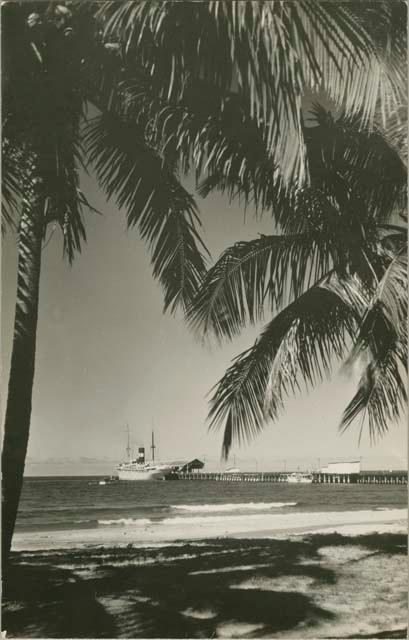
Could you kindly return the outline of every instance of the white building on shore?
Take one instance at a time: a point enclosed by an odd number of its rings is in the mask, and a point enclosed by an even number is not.
[[[355,461],[339,462],[330,462],[327,466],[320,469],[320,473],[327,474],[359,474],[361,470],[361,463],[359,459]]]

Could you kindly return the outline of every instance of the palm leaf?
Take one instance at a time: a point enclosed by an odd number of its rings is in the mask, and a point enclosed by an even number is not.
[[[221,91],[205,82],[189,79],[186,84],[183,98],[176,104],[160,100],[147,85],[147,81],[130,77],[119,82],[118,90],[117,109],[144,129],[151,144],[159,149],[168,162],[181,164],[185,173],[189,173],[193,168],[201,181],[199,192],[203,197],[216,188],[226,192],[230,199],[238,197],[258,211],[273,208],[276,223],[286,222],[289,213],[294,210],[294,196],[286,190],[280,178],[279,169],[269,155],[260,125],[246,109],[245,102],[239,95]],[[334,201],[340,209],[349,208],[352,219],[360,218],[360,224],[370,218],[386,220],[396,213],[406,209],[406,169],[398,152],[379,128],[374,130],[362,126],[362,118],[358,116],[351,117],[343,113],[336,118],[317,103],[311,111],[308,127],[304,129],[309,164],[311,189],[318,190]],[[302,194],[314,193],[304,186]],[[299,218],[298,212],[292,219]]]
[[[407,269],[408,265],[407,247],[403,247],[400,251],[391,261],[378,287],[367,314],[362,325],[362,331],[358,340],[367,341],[364,337],[366,330],[365,323],[369,318],[369,323],[373,323],[370,318],[371,314],[377,315],[380,310],[387,320],[389,325],[394,328],[395,334],[400,341],[404,343],[406,336],[407,306],[406,301],[407,297],[408,279]]]
[[[88,201],[80,188],[80,168],[85,169],[84,161],[85,151],[80,139],[79,122],[76,127],[59,128],[44,144],[39,160],[41,164],[42,173],[45,177],[44,186],[48,201],[46,218],[45,223],[57,222],[62,231],[63,241],[63,251],[71,264],[76,253],[81,251],[82,243],[86,241],[86,231],[84,221],[84,214],[85,210],[97,212]]]
[[[392,147],[396,149],[402,159],[403,163],[407,166],[407,144],[408,122],[406,105],[403,105],[392,112],[386,126],[387,138]]]
[[[315,104],[310,113],[310,126],[306,131],[307,152],[313,185],[336,198],[340,208],[354,197],[357,204],[354,214],[364,220],[363,214],[379,221],[389,220],[394,213],[407,208],[407,171],[398,151],[389,143],[389,136],[379,128],[371,129],[365,128],[358,117],[351,117],[342,112],[336,119],[319,104]],[[359,205],[364,202],[364,210],[359,212]]]
[[[167,161],[180,164],[185,175],[194,171],[198,180],[207,175],[213,176],[217,173],[233,185],[240,183],[240,190],[246,190],[247,199],[254,194],[257,199],[266,180],[270,188],[274,181],[279,182],[278,170],[268,153],[263,136],[262,126],[246,109],[244,100],[236,93],[223,91],[203,80],[189,79],[186,84],[183,96],[177,104],[161,99],[151,90],[149,79],[131,76],[121,80],[117,92],[117,110],[129,120],[136,122],[143,129],[150,143],[159,150]],[[279,190],[274,183],[274,194]]]
[[[118,206],[125,208],[129,227],[137,226],[142,238],[146,240],[150,249],[154,276],[158,278],[165,291],[165,309],[170,307],[174,310],[179,303],[184,309],[189,304],[205,272],[204,255],[207,251],[198,234],[197,228],[200,224],[194,200],[178,181],[172,167],[167,166],[156,152],[147,146],[143,133],[136,125],[123,120],[113,113],[106,113],[92,120],[88,128],[86,138],[91,160],[95,167],[99,181],[109,198],[115,197]]]
[[[72,120],[69,124],[67,108],[67,126],[55,128],[40,140],[39,135],[34,144],[30,140],[20,147],[12,146],[7,138],[3,138],[3,154],[2,158],[3,178],[2,186],[3,206],[3,222],[11,224],[18,213],[22,195],[26,186],[28,165],[35,162],[41,175],[46,202],[44,234],[48,223],[57,222],[61,229],[63,237],[63,251],[71,264],[75,256],[75,253],[81,251],[82,244],[86,237],[83,215],[85,209],[95,211],[82,192],[79,185],[79,170],[86,168],[84,162],[84,150],[81,144],[78,114],[71,114]]]
[[[397,342],[383,353],[383,358],[379,357],[374,361],[370,361],[366,367],[359,383],[357,392],[344,411],[340,427],[341,431],[345,431],[357,418],[361,418],[360,438],[367,419],[370,437],[373,441],[387,432],[391,422],[395,422],[404,415],[407,410],[407,343],[402,344]]]
[[[326,286],[328,279],[320,285],[314,286],[278,314],[265,328],[253,347],[238,356],[218,384],[211,400],[210,420],[212,428],[224,426],[223,453],[226,457],[233,442],[240,443],[257,435],[265,425],[268,419],[277,420],[286,396],[300,389],[302,384],[312,385],[330,372],[334,358],[342,359],[347,349],[347,345],[355,330],[356,320],[351,310],[342,298]]]
[[[396,147],[390,144],[389,137],[379,128],[371,130],[362,126],[359,117],[348,117],[344,112],[336,117],[316,103],[310,112],[309,126],[304,130],[310,174],[310,187],[297,190],[296,195],[286,193],[282,187],[275,168],[269,161],[262,140],[251,130],[249,121],[245,119],[245,124],[252,133],[252,142],[248,145],[241,143],[239,138],[228,139],[221,127],[217,129],[220,153],[213,156],[206,166],[209,176],[201,182],[200,192],[204,197],[215,188],[225,192],[231,199],[235,197],[242,198],[244,202],[261,210],[269,209],[273,211],[275,220],[283,227],[294,230],[293,220],[298,227],[299,213],[295,207],[305,197],[327,196],[345,214],[349,209],[351,220],[367,224],[369,219],[376,221],[386,221],[405,210],[407,205],[406,167]],[[202,139],[209,143],[206,136]]]
[[[390,261],[386,270],[374,293],[368,301],[362,319],[353,350],[348,362],[353,364],[365,350],[369,350],[371,357],[375,358],[397,342],[405,343],[407,331],[407,319],[407,246],[404,246]]]
[[[373,440],[387,431],[389,423],[400,418],[407,406],[407,252],[405,247],[390,263],[363,317],[354,347],[347,362],[348,366],[358,361],[366,360],[367,362],[356,393],[343,414],[340,429],[344,432],[357,418],[361,420],[361,434],[367,418],[370,436]]]
[[[301,182],[307,177],[301,118],[301,99],[306,88],[315,90],[323,87],[338,104],[345,103],[348,112],[361,111],[366,122],[371,120],[379,97],[384,103],[386,94],[395,96],[398,83],[379,53],[378,48],[365,29],[365,4],[359,17],[340,3],[301,0],[297,2],[207,2],[199,3],[177,2],[102,2],[97,15],[108,39],[116,38],[121,45],[128,64],[146,70],[156,91],[167,100],[179,101],[183,95],[187,79],[192,77],[206,80],[224,90],[236,90],[245,98],[248,111],[262,124],[266,145],[275,163],[279,164],[286,183],[294,177]],[[387,30],[389,24],[381,3],[378,27]]]
[[[330,237],[310,232],[294,236],[263,235],[259,238],[251,241],[237,243],[225,251],[206,276],[189,312],[191,325],[205,335],[211,330],[218,338],[225,337],[230,339],[239,332],[248,320],[253,324],[264,316],[264,311],[275,312],[296,298],[325,275],[331,267],[333,262],[331,254],[332,246]]]

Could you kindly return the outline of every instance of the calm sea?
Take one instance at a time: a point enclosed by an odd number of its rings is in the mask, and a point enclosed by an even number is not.
[[[17,523],[16,531],[67,530],[125,525],[159,524],[164,520],[185,518],[187,526],[192,518],[203,519],[226,515],[250,515],[266,513],[312,512],[397,509],[407,507],[407,487],[399,485],[298,485],[267,483],[229,483],[205,481],[175,481],[119,482],[99,486],[97,478],[85,477],[39,477],[25,479]]]

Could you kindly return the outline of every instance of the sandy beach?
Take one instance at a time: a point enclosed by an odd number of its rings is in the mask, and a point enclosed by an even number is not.
[[[167,638],[406,638],[407,600],[407,566],[406,509],[307,514],[297,513],[246,517],[246,532],[241,518],[211,518],[190,526],[188,539],[179,522],[158,526],[154,536],[154,526],[118,526],[74,532],[60,531],[16,534],[13,557],[13,576],[4,600],[3,625],[8,637]]]
[[[406,535],[394,533],[347,536],[320,533],[277,539],[222,538],[141,547],[95,547],[78,549],[18,552],[14,554],[13,579],[5,596],[3,623],[9,637],[39,637],[208,638],[401,638],[406,637],[407,598]]]

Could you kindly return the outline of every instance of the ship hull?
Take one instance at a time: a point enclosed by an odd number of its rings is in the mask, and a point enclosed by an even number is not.
[[[137,481],[160,480],[164,480],[171,473],[171,469],[142,470],[128,469],[122,469],[118,471],[118,476],[119,480],[126,481]]]

